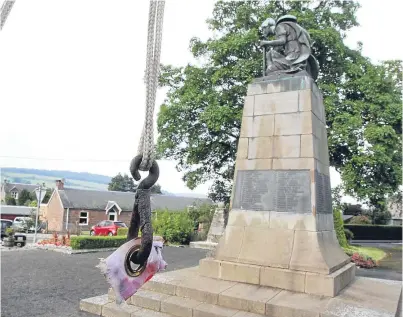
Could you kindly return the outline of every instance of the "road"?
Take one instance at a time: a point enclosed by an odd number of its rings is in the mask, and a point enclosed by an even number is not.
[[[51,251],[39,250],[22,250],[18,252],[1,252],[1,299],[2,317],[25,317],[30,316],[37,317],[93,317],[93,315],[79,311],[79,300],[107,293],[108,284],[95,266],[99,263],[99,258],[106,258],[111,252],[70,255]],[[168,264],[167,270],[174,270],[198,265],[199,260],[205,257],[207,251],[198,249],[169,247],[164,247],[164,258]],[[401,280],[401,273],[383,268],[373,270],[359,269],[356,275],[371,277]]]

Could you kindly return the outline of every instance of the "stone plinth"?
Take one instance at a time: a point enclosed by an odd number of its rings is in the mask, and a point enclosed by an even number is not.
[[[114,303],[114,293],[82,300],[79,309],[107,317],[113,316],[170,317],[174,316],[181,317],[288,317],[391,317],[400,316],[401,282],[366,278],[357,278],[335,298],[326,297],[287,291],[282,289],[216,279],[200,276],[198,268],[189,268],[156,275],[128,300],[126,305],[119,306]]]
[[[321,94],[316,85],[310,77],[298,75],[279,78],[275,80],[263,79],[249,85],[245,101],[235,169],[234,184],[228,222],[225,232],[218,245],[214,259],[203,259],[200,263],[201,274],[211,277],[279,288],[294,291],[334,297],[354,278],[355,268],[350,262],[349,258],[340,247],[334,230],[331,197],[327,135],[325,123],[325,113]]]
[[[190,243],[190,248],[197,248],[213,250],[215,249],[217,245],[219,240],[222,236],[224,232],[226,224],[224,204],[219,204],[215,210],[211,224],[209,230],[206,241],[195,241]]]

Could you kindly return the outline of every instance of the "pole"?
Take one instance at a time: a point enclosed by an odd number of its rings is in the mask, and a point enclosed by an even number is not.
[[[266,72],[266,46],[263,46],[263,72],[262,77],[264,77]]]
[[[33,242],[35,245],[36,241],[37,233],[38,222],[38,218],[40,206],[41,198],[41,186],[39,186],[39,194],[37,208],[35,224],[34,233],[34,237]]]

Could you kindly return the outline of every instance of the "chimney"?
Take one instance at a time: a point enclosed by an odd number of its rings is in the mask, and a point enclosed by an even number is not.
[[[64,190],[64,182],[65,182],[64,178],[62,179],[56,180],[56,188],[59,190]]]

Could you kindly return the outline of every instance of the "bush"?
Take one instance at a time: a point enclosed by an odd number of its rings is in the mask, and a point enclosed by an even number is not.
[[[352,231],[348,229],[344,228],[344,230],[345,236],[347,240],[352,240],[354,237],[354,235]]]
[[[372,268],[376,266],[376,265],[375,261],[371,258],[360,254],[358,253],[354,253],[351,257],[351,262],[354,262],[358,267],[367,268]]]
[[[336,233],[337,238],[341,247],[347,247],[348,245],[344,230],[343,223],[342,215],[340,211],[336,209],[336,210],[333,211],[334,226]]]
[[[189,244],[192,234],[194,230],[194,224],[192,220],[187,212],[158,211],[153,214],[152,224],[154,231],[154,235],[159,235],[163,237],[165,241],[172,243]]]
[[[70,244],[72,249],[76,250],[83,249],[95,249],[120,247],[122,245],[126,242],[126,236],[115,236],[111,237],[97,236],[76,236],[71,238]]]
[[[355,240],[402,240],[402,227],[400,226],[371,225],[355,225],[347,224],[343,227],[353,232]]]
[[[372,223],[368,216],[360,215],[362,216],[354,216],[349,222],[349,224],[370,224]]]
[[[125,236],[126,238],[129,228],[118,228],[117,232],[117,236]]]

